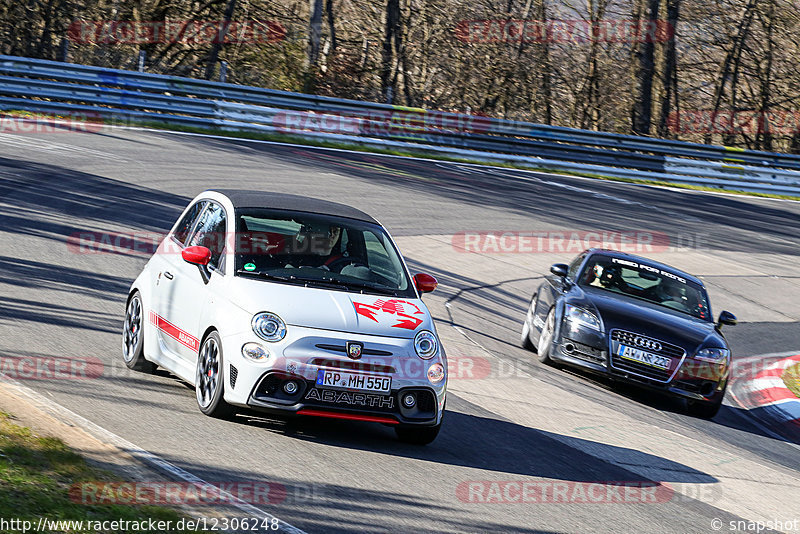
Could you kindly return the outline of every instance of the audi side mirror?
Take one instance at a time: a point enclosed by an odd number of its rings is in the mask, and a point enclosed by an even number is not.
[[[738,320],[731,312],[726,311],[722,311],[719,316],[718,320],[717,327],[720,328],[724,325],[728,325],[732,326],[737,324]]]
[[[550,272],[555,275],[561,278],[566,278],[568,273],[568,265],[559,263],[560,264],[553,264],[550,268]]]

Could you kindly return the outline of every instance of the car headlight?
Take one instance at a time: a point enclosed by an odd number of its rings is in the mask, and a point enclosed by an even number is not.
[[[698,351],[695,355],[695,359],[714,363],[718,363],[726,359],[730,356],[730,350],[722,348],[705,348]]]
[[[242,355],[246,358],[252,361],[258,362],[262,362],[267,360],[270,355],[268,351],[263,348],[260,344],[251,342],[243,345],[242,348]]]
[[[428,379],[431,384],[435,385],[442,381],[445,375],[444,368],[442,364],[437,362],[432,365],[428,370],[427,375]]]
[[[269,342],[277,342],[283,339],[286,334],[286,326],[282,319],[277,314],[266,312],[255,314],[251,322],[254,333],[262,339]]]
[[[565,305],[565,316],[572,322],[596,330],[601,330],[601,325],[600,321],[596,315],[586,309],[568,304]]]
[[[430,359],[436,354],[438,347],[438,343],[436,337],[431,331],[423,330],[418,333],[415,337],[414,343],[416,352],[419,357],[425,359]]]

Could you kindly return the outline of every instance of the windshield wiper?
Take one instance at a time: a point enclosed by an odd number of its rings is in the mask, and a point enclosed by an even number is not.
[[[248,275],[281,282],[310,285],[308,284],[315,284],[330,287],[335,287],[347,290],[358,289],[364,291],[371,291],[380,294],[391,296],[398,296],[397,292],[391,289],[364,283],[344,281],[329,277],[314,278],[298,277],[294,275],[288,276],[277,275],[262,271],[249,271],[240,269],[235,272],[240,275]]]
[[[254,276],[272,280],[287,282],[291,282],[295,281],[295,277],[290,277],[272,274],[267,272],[261,271],[249,271],[242,269],[236,270],[236,274]]]
[[[381,294],[391,296],[398,296],[397,291],[390,288],[378,286],[370,284],[357,282],[345,281],[339,281],[343,284],[346,284],[348,287],[375,292]]]
[[[343,282],[329,277],[313,278],[299,277],[292,275],[291,279],[305,283],[312,284],[317,284],[325,286],[333,287],[337,287],[341,289],[348,289],[347,285]]]

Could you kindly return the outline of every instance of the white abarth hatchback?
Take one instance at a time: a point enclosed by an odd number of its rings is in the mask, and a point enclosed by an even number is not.
[[[377,422],[393,425],[401,441],[425,444],[436,438],[442,423],[447,379],[447,361],[431,317],[419,295],[435,290],[436,280],[427,274],[410,275],[404,261],[386,230],[372,217],[350,206],[298,196],[255,191],[209,190],[192,200],[131,287],[123,331],[123,358],[129,368],[148,372],[160,366],[195,385],[198,405],[203,414],[218,417],[229,416],[240,406],[279,415],[306,415]]]

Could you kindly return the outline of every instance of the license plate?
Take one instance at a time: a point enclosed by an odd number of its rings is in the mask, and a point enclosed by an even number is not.
[[[391,377],[369,375],[357,373],[351,373],[339,371],[325,370],[320,369],[317,374],[316,385],[321,387],[364,391],[388,394],[391,390]]]
[[[616,353],[619,357],[635,361],[658,368],[666,370],[670,368],[671,362],[669,358],[661,356],[632,347],[620,344],[617,349]]]

